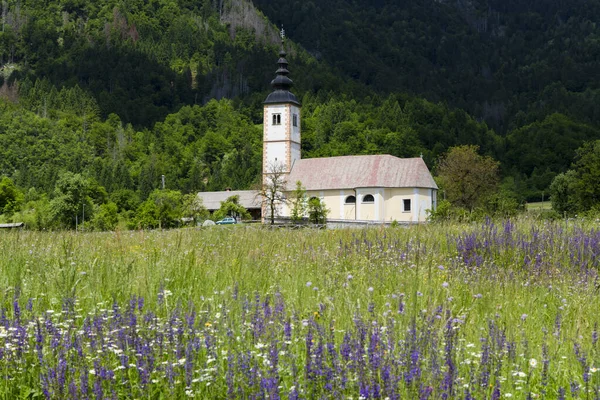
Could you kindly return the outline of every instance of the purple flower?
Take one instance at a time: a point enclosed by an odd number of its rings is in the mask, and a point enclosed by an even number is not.
[[[524,314],[521,315],[521,321],[525,321],[528,316],[528,315],[524,313]]]

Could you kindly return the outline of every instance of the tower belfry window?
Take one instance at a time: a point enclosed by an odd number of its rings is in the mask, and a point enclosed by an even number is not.
[[[297,114],[293,114],[293,126],[296,127],[298,126],[298,116]]]
[[[273,114],[273,125],[281,125],[281,114]]]

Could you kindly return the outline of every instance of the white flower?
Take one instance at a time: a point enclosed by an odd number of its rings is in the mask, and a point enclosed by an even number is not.
[[[529,360],[529,364],[532,368],[536,368],[538,363],[536,359],[532,358]]]

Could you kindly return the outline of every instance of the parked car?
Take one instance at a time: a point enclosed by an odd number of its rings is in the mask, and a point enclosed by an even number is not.
[[[216,222],[217,225],[223,225],[232,224],[236,224],[237,222],[235,218],[231,217],[227,217],[223,219]]]

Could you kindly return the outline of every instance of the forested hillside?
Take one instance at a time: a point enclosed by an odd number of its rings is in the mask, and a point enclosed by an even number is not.
[[[557,174],[568,170],[577,149],[586,141],[600,138],[598,107],[600,42],[598,0],[548,5],[539,0],[529,4],[433,1],[406,2],[380,1],[267,2],[242,0],[162,1],[72,0],[50,1],[12,0],[2,2],[0,41],[0,177],[0,212],[6,220],[15,209],[35,210],[38,219],[53,213],[68,189],[85,181],[90,215],[111,203],[112,211],[132,216],[165,178],[166,188],[185,194],[203,190],[248,189],[259,181],[262,156],[262,104],[274,74],[279,41],[277,24],[283,23],[288,34],[286,46],[296,93],[303,102],[303,156],[387,153],[407,158],[422,155],[431,168],[451,145],[478,144],[482,152],[500,160],[506,186],[522,199],[537,199]],[[3,204],[2,189],[13,184],[22,197]]]
[[[293,0],[253,0],[271,20],[283,23],[293,38],[315,56],[340,69],[346,75],[380,91],[409,91],[434,101],[443,101],[485,120],[501,133],[527,123],[537,121],[554,112],[560,112],[586,123],[600,124],[597,106],[600,98],[600,0],[551,1],[547,0],[516,1],[498,0],[421,0],[417,1],[377,0],[358,1],[342,0],[297,1]]]

